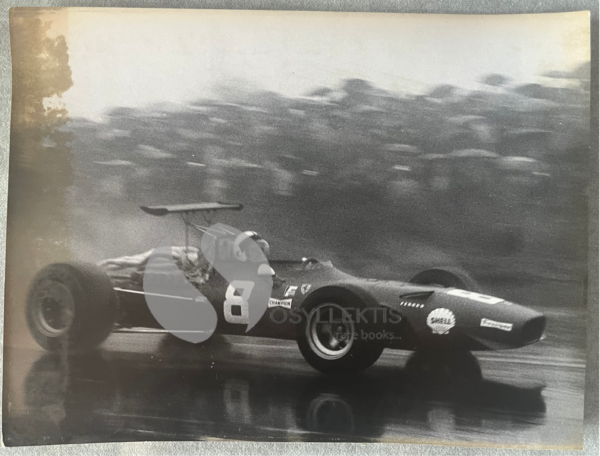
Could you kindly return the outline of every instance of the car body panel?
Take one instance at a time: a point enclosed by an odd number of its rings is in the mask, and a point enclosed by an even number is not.
[[[245,304],[221,275],[216,273],[204,284],[197,288],[213,305],[219,317],[216,332],[227,334],[245,334],[249,336],[288,339],[296,339],[305,300],[316,299],[323,290],[344,290],[376,304],[381,313],[367,316],[369,323],[375,324],[378,330],[386,334],[385,341],[389,348],[412,350],[423,348],[454,348],[468,350],[493,350],[515,348],[534,343],[542,337],[546,318],[540,313],[523,306],[498,298],[458,289],[355,277],[339,270],[328,262],[309,263],[298,261],[274,261],[269,263],[282,282],[275,282],[267,310],[257,324],[249,332],[240,307]],[[121,325],[160,327],[149,311],[142,293],[118,289],[122,312]]]

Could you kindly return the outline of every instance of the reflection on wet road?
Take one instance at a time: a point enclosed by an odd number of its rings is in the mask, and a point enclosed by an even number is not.
[[[360,375],[348,377],[327,377],[312,370],[301,357],[294,343],[239,337],[216,339],[204,347],[197,347],[169,336],[154,334],[114,334],[97,353],[80,357],[63,357],[33,350],[6,349],[5,358],[14,373],[22,367],[23,381],[14,376],[5,378],[4,431],[6,445],[120,441],[233,439],[269,441],[351,441],[489,443],[513,446],[579,446],[581,437],[582,393],[584,378],[583,364],[574,359],[549,359],[509,352],[481,355],[480,362],[484,375],[484,380],[466,378],[438,379],[405,367],[409,353],[386,351],[377,364]],[[535,360],[546,362],[545,366],[535,365]]]

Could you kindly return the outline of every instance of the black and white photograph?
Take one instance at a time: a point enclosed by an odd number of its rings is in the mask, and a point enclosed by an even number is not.
[[[10,10],[12,89],[5,280],[2,436],[5,446],[161,441],[344,442],[582,450],[585,395],[590,148],[590,12],[508,15],[456,15],[279,11],[94,8],[14,8]]]

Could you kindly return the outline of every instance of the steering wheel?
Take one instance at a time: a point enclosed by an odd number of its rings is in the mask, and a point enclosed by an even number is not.
[[[307,269],[311,266],[319,263],[319,260],[313,257],[309,257],[309,258],[304,257],[303,259],[302,257],[302,263],[303,269]]]

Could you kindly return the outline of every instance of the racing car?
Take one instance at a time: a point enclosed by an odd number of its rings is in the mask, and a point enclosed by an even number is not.
[[[243,205],[224,203],[199,203],[195,204],[142,207],[145,212],[154,216],[181,215],[186,227],[186,246],[177,252],[175,248],[165,261],[178,266],[174,278],[171,270],[165,280],[184,280],[191,284],[216,316],[213,334],[286,339],[296,340],[301,354],[313,368],[327,374],[350,374],[359,372],[373,365],[385,349],[416,351],[412,362],[424,360],[450,367],[463,365],[473,351],[512,349],[538,342],[544,335],[546,317],[541,313],[501,298],[482,294],[473,280],[461,271],[439,268],[422,271],[405,282],[356,277],[334,267],[331,262],[310,257],[297,260],[269,260],[268,279],[272,281],[271,295],[263,315],[251,328],[248,322],[248,302],[221,274],[201,265],[198,249],[188,245],[188,229],[192,227],[206,233],[207,228],[193,223],[190,216],[199,213],[205,215],[224,210],[241,210]],[[26,307],[28,325],[35,340],[48,351],[82,352],[96,348],[114,331],[144,332],[167,332],[150,309],[147,298],[153,294],[144,289],[144,281],[150,281],[151,271],[143,271],[149,255],[142,255],[138,261],[122,261],[131,271],[115,273],[109,266],[115,261],[92,264],[80,262],[57,263],[46,266],[35,276],[29,291]],[[177,292],[177,287],[172,287],[173,292],[162,297],[193,306],[201,304],[200,300]],[[235,241],[222,245],[235,246]]]

